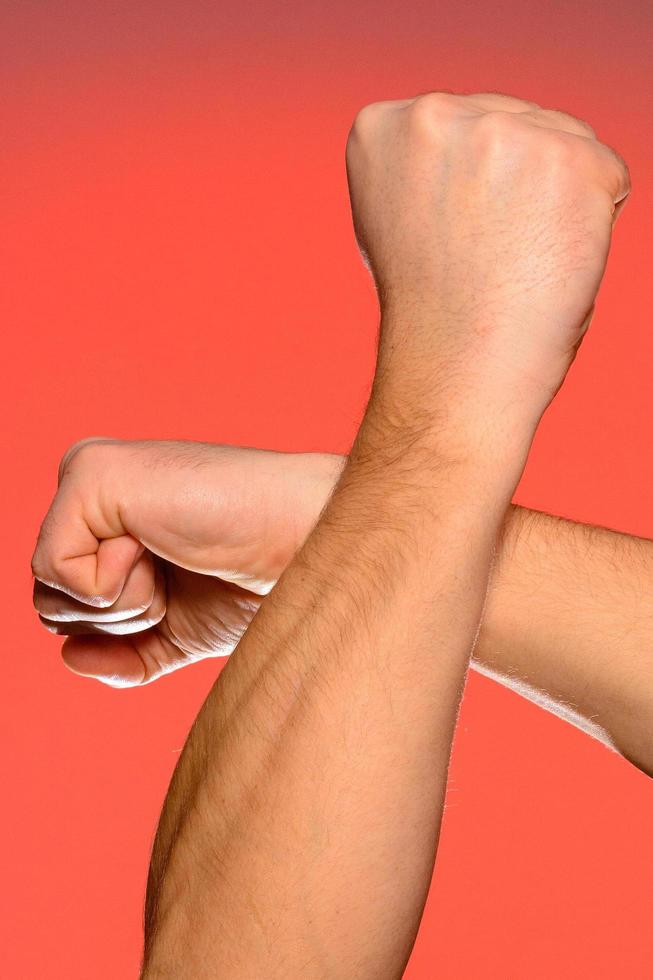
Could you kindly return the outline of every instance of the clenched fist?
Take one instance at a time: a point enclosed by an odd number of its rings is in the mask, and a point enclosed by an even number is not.
[[[452,448],[473,461],[470,473],[490,465],[513,490],[540,415],[561,383],[589,319],[606,262],[615,215],[630,189],[628,170],[618,155],[598,141],[586,122],[508,96],[429,94],[415,99],[370,105],[357,114],[346,149],[355,232],[378,287],[382,317],[380,351],[367,431],[374,431],[374,405],[380,405],[384,432],[399,431],[401,447],[414,440],[423,419],[428,433],[426,452],[429,458]],[[36,607],[48,629],[71,635],[64,645],[64,658],[71,669],[119,684],[143,683],[194,658],[230,652],[267,593],[313,526],[342,466],[342,459],[314,454],[287,455],[193,443],[92,441],[74,446],[61,463],[58,491],[41,529],[33,559]]]
[[[456,95],[436,92],[412,99],[371,104],[360,111],[348,137],[347,166],[355,230],[362,253],[376,281],[384,321],[401,319],[401,329],[381,330],[380,371],[385,371],[384,345],[391,349],[392,370],[429,384],[448,385],[450,396],[501,420],[503,426],[527,424],[529,440],[540,416],[564,378],[591,314],[606,262],[616,210],[630,190],[629,173],[619,155],[597,140],[591,126],[569,115],[501,94]]]
[[[34,603],[45,627],[58,634],[69,634],[63,648],[64,661],[72,670],[116,686],[143,684],[196,659],[231,653],[267,593],[309,533],[327,499],[343,463],[342,457],[319,454],[290,454],[189,442],[92,439],[73,445],[60,463],[58,489],[41,527],[32,561],[35,580]]]

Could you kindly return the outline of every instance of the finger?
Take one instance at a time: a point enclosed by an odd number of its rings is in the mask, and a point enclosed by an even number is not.
[[[262,601],[261,596],[236,584],[206,576],[199,576],[175,566],[166,566],[167,587],[170,597],[166,619],[161,624],[158,630],[186,652],[198,657],[209,656],[225,656],[231,653],[248,627]]]
[[[544,108],[535,103],[499,93],[474,93],[458,97],[469,101],[470,105],[482,111],[502,111],[520,113],[527,116],[535,125],[568,133],[591,141],[602,169],[602,174],[608,185],[614,204],[618,205],[627,197],[631,190],[631,181],[628,166],[622,157],[612,148],[598,140],[594,128],[587,122],[561,110]],[[620,212],[619,208],[614,216],[613,223]]]
[[[131,616],[120,615],[112,617],[113,610],[97,610],[90,606],[85,606],[85,614],[80,616],[80,610],[74,609],[74,618],[63,619],[66,614],[56,610],[54,616],[60,615],[59,620],[39,612],[39,618],[46,629],[61,636],[73,636],[91,633],[102,633],[118,636],[141,632],[161,622],[166,612],[166,597],[165,578],[160,570],[156,568],[152,590],[152,598],[146,606]]]
[[[112,528],[97,514],[92,528],[87,521],[78,498],[71,488],[58,493],[42,524],[32,560],[32,570],[35,578],[44,584],[60,591],[83,603],[102,608],[112,605],[120,596],[128,575],[144,550],[143,545],[129,534],[118,524]]]
[[[150,552],[144,551],[129,573],[120,596],[113,605],[105,609],[97,608],[70,597],[67,593],[43,584],[35,579],[33,601],[37,612],[45,619],[53,622],[66,623],[81,621],[92,621],[98,623],[108,623],[131,619],[148,610],[154,599],[156,576],[154,560]]]
[[[144,685],[197,659],[184,652],[158,630],[154,628],[143,633],[123,637],[105,636],[80,636],[70,637],[63,643],[62,656],[65,664],[72,672],[82,676],[94,678],[112,687],[120,688]]]
[[[117,686],[130,686],[152,682],[163,675],[208,657],[228,656],[234,650],[260,605],[260,597],[236,586],[207,577],[198,577],[181,569],[166,567],[166,577],[173,576],[174,582],[166,616],[155,628],[129,636],[74,635],[65,640],[62,651],[64,662],[73,672]],[[172,629],[169,623],[170,618],[174,625]]]
[[[60,635],[80,635],[91,634],[126,635],[143,631],[160,623],[166,612],[166,596],[164,579],[161,574],[157,573],[152,601],[146,609],[129,618],[124,618],[116,620],[106,620],[90,618],[97,611],[87,606],[87,619],[65,620],[54,620],[40,614],[39,617],[43,626],[51,632]]]
[[[622,156],[611,147],[597,139],[594,129],[587,123],[571,115],[557,110],[540,109],[527,115],[536,126],[568,133],[573,136],[582,138],[586,149],[595,161],[597,179],[606,187],[615,205],[621,203],[631,191],[631,180],[628,166]]]
[[[617,204],[623,201],[631,191],[631,181],[628,167],[622,156],[611,147],[597,139],[596,132],[589,123],[561,110],[538,108],[528,116],[538,125],[579,136],[591,141],[592,150],[600,164],[603,175],[607,180],[613,200]]]

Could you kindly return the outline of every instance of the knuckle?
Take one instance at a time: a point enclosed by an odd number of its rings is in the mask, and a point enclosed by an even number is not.
[[[562,110],[555,110],[551,109],[546,111],[546,115],[553,121],[557,121],[562,125],[567,127],[577,134],[595,139],[596,133],[592,126],[588,122]]]
[[[424,93],[416,97],[412,104],[414,107],[423,108],[430,111],[449,111],[457,107],[459,103],[459,97],[452,93],[444,91],[438,90]]]
[[[592,139],[596,139],[596,132],[592,125],[585,120],[570,115],[570,120],[586,135]]]
[[[596,140],[587,141],[575,134],[563,131],[548,131],[547,136],[547,159],[570,171],[574,171],[593,184],[603,175],[610,184],[630,188],[628,170],[622,158],[610,148]]]
[[[558,186],[561,194],[567,194],[585,199],[595,186],[596,160],[593,148],[595,144],[566,131],[548,131],[540,152],[540,157],[548,178]]]
[[[606,144],[600,143],[599,145],[604,156],[606,163],[613,171],[616,183],[623,187],[626,193],[630,193],[632,185],[629,167],[623,157],[613,148]]]
[[[566,130],[552,129],[535,125],[518,113],[491,111],[480,117],[477,123],[476,135],[478,151],[499,166],[516,165],[521,169],[539,176],[548,183],[569,186],[569,182],[588,171],[587,160],[593,144]]]
[[[46,574],[45,564],[40,550],[37,549],[31,559],[30,565],[31,567],[31,572],[34,578],[40,581]]]
[[[572,165],[581,159],[585,151],[585,144],[574,135],[562,130],[543,130],[544,136],[540,143],[549,161],[557,162],[563,166]]]
[[[386,106],[384,102],[373,102],[366,105],[359,109],[354,118],[349,135],[360,136],[367,135],[376,125],[380,117],[386,110]]]
[[[575,135],[565,130],[544,128],[526,124],[524,128],[526,132],[525,138],[530,148],[541,162],[547,169],[559,169],[564,170],[577,164],[585,151],[587,145]]]
[[[52,587],[53,583],[59,579],[61,561],[57,561],[56,557],[52,555],[51,550],[41,537],[30,562],[32,574],[35,580],[45,586]]]
[[[478,116],[475,122],[475,130],[482,143],[499,148],[515,146],[518,134],[525,133],[527,128],[517,113],[501,110],[489,110]]]
[[[450,93],[439,91],[434,91],[417,96],[407,108],[408,118],[415,124],[421,127],[426,126],[427,128],[436,127],[444,120],[448,119],[459,111],[460,104],[457,96]]]
[[[31,572],[36,581],[43,582],[49,578],[48,544],[49,530],[49,514],[47,514],[40,527],[32,556],[30,562]]]
[[[105,453],[108,446],[115,444],[115,440],[93,437],[79,440],[72,444],[64,453],[59,464],[58,473],[58,482],[60,483],[64,476],[73,466],[77,469],[88,464],[90,460],[96,460],[99,453]]]
[[[616,156],[616,164],[627,188],[630,192],[632,185],[630,170],[627,163],[618,153]]]

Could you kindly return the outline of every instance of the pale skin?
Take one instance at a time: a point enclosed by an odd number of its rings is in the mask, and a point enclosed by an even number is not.
[[[62,650],[69,669],[116,686],[134,686],[152,682],[201,658],[230,655],[262,601],[315,525],[342,472],[346,458],[334,454],[304,453],[292,454],[191,442],[88,440],[70,448],[62,462],[62,477],[41,537],[52,554],[82,550],[70,533],[74,526],[89,528],[94,540],[128,534],[160,558],[146,558],[120,580],[120,597],[104,611],[74,600],[62,592],[35,582],[35,604],[48,630],[71,635]],[[653,726],[653,542],[568,521],[519,507],[511,507],[497,542],[486,605],[471,665],[602,739],[648,773],[653,773],[653,746],[649,734]],[[225,568],[232,569],[242,586],[225,583]],[[99,499],[103,497],[106,525],[98,523]],[[156,566],[168,576],[154,575]]]
[[[487,590],[496,543],[539,418],[561,383],[589,320],[608,253],[615,209],[630,190],[625,164],[580,121],[502,95],[434,95],[369,107],[358,116],[348,143],[348,172],[356,233],[378,287],[382,314],[376,378],[361,430],[326,508],[242,639],[200,712],[173,779],[155,844],[148,893],[144,977],[399,977],[409,955],[430,880],[455,717]],[[149,550],[177,565],[169,548],[174,539],[187,539],[188,570],[173,568],[166,617],[146,633],[67,641],[67,662],[79,670],[79,656],[113,658],[131,655],[131,678],[153,647],[171,654],[170,610],[190,610],[202,568],[193,513],[179,530],[162,525],[159,551],[149,528],[139,538],[129,514],[102,492],[84,509],[74,461],[89,457],[90,447],[64,464],[59,513],[45,524],[34,557],[34,575],[48,588],[66,592],[95,613],[137,609],[126,592],[141,576],[153,583]],[[255,553],[239,565],[241,530],[230,526],[225,550],[209,557],[209,571],[263,593],[288,561],[307,529],[269,560]],[[249,617],[250,593],[237,595],[240,614]],[[188,499],[194,492],[182,474],[177,490]]]

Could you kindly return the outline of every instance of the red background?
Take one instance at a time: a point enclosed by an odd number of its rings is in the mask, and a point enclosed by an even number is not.
[[[531,506],[652,536],[650,265],[651,259],[651,7],[633,1],[605,3],[371,3],[45,2],[2,3],[3,200],[4,448],[2,755],[4,797],[1,976],[13,980],[110,980],[138,975],[141,906],[150,844],[163,795],[188,727],[220,664],[209,661],[141,690],[118,692],[70,675],[60,663],[57,639],[42,631],[31,609],[30,553],[42,517],[52,496],[58,459],[69,443],[85,435],[187,438],[279,448],[346,451],[357,427],[372,366],[375,317],[373,291],[357,256],[350,224],[342,156],[352,114],[364,103],[433,89],[505,91],[587,118],[630,164],[634,191],[621,219],[592,328],[566,386],[542,423],[517,499]],[[547,980],[651,977],[652,782],[600,745],[481,677],[472,676],[463,706],[436,878],[408,975],[411,980]]]

